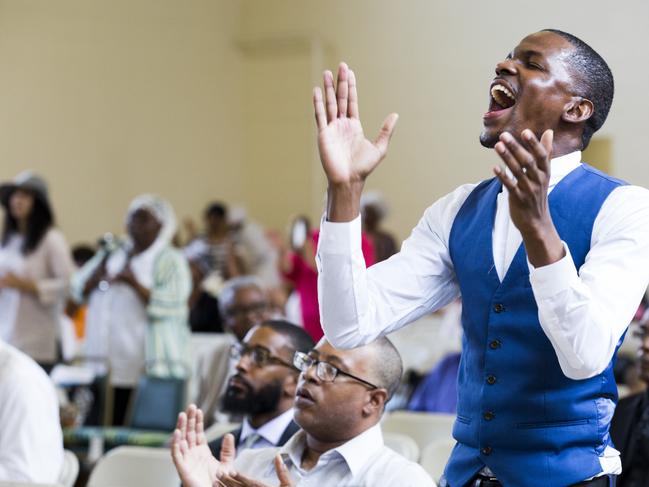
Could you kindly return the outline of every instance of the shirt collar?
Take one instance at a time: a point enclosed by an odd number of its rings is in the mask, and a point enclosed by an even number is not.
[[[260,428],[256,429],[250,424],[247,417],[243,420],[241,433],[239,442],[242,442],[249,436],[253,434],[257,434],[273,445],[278,445],[283,434],[293,418],[293,409],[291,408],[283,413],[264,424]]]
[[[581,165],[581,151],[574,151],[574,152],[555,158],[551,159],[551,171],[548,189],[550,190],[555,186],[568,174]],[[506,172],[511,178],[512,174],[511,171],[506,167]],[[505,187],[503,187],[503,192],[507,191]]]
[[[325,460],[333,456],[340,456],[344,460],[353,476],[356,476],[366,464],[369,459],[379,450],[384,447],[384,443],[381,428],[379,424],[377,424],[340,446],[321,455],[320,459]],[[300,468],[300,466],[306,444],[306,433],[301,430],[288,441],[280,450],[281,456],[287,456],[295,467]]]

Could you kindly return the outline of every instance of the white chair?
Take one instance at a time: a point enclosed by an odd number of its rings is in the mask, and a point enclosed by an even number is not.
[[[100,459],[90,476],[87,487],[177,487],[181,484],[172,461],[169,449],[122,446],[110,451]]]
[[[205,435],[208,443],[213,441],[228,433],[237,429],[242,425],[239,423],[231,423],[228,422],[224,423],[215,423],[213,424],[205,430]]]
[[[79,463],[78,459],[74,453],[68,450],[64,450],[64,461],[62,469],[58,481],[62,486],[67,487],[73,487],[77,479],[79,471]]]
[[[456,443],[455,440],[449,439],[439,439],[429,444],[422,450],[420,464],[429,474],[435,481],[439,481],[444,471],[445,466]]]
[[[409,460],[415,462],[419,460],[420,449],[415,441],[408,436],[397,433],[384,433],[384,441],[385,445],[397,453]]]
[[[382,425],[383,431],[387,433],[398,433],[406,435],[415,440],[421,450],[430,443],[438,439],[452,439],[452,427],[456,416],[450,414],[430,413],[403,411],[395,411],[385,416]]]

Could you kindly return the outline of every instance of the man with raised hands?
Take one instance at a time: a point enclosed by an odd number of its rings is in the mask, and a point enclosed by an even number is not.
[[[320,155],[328,183],[328,199],[317,256],[321,318],[326,337],[336,348],[356,347],[391,332],[461,296],[464,304],[462,318],[464,337],[458,388],[458,413],[453,432],[456,443],[441,483],[452,487],[489,486],[563,487],[572,485],[609,486],[622,467],[608,432],[617,396],[612,364],[620,342],[649,281],[649,192],[609,176],[581,162],[581,152],[607,117],[613,98],[613,77],[605,61],[589,46],[571,34],[555,30],[546,30],[526,36],[496,67],[480,140],[482,146],[494,149],[506,168],[494,167],[494,178],[475,184],[465,184],[430,206],[397,255],[366,270],[360,252],[360,200],[365,180],[384,157],[397,120],[396,113],[387,117],[375,142],[366,139],[360,121],[355,73],[342,63],[335,82],[332,72],[324,73],[324,93],[316,87],[313,97]]]
[[[172,443],[172,457],[185,487],[271,487],[280,483],[280,487],[434,487],[434,483],[421,466],[407,460],[385,446],[379,423],[386,403],[398,387],[402,373],[402,362],[397,350],[387,338],[380,338],[371,344],[351,350],[336,350],[323,339],[308,354],[296,352],[293,364],[300,370],[294,412],[295,422],[303,428],[281,448],[248,449],[235,456],[233,435],[225,435],[219,461],[211,454],[204,437],[202,413],[192,404],[185,413],[181,413]]]

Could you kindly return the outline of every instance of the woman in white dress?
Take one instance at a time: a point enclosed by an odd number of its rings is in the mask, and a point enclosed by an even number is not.
[[[147,365],[147,371],[150,375],[183,377],[188,369],[189,329],[187,323],[188,308],[187,303],[191,288],[191,279],[188,264],[181,253],[170,245],[176,226],[172,208],[164,199],[150,195],[141,195],[132,202],[127,213],[126,223],[128,238],[112,248],[103,248],[73,277],[73,294],[76,300],[88,302],[85,354],[106,359],[109,363],[114,397],[113,424],[123,424],[126,409],[132,392]]]

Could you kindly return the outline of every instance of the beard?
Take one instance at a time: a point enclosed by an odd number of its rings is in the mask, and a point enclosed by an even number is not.
[[[246,415],[252,415],[268,413],[276,410],[281,399],[282,393],[282,382],[278,380],[273,381],[263,386],[258,390],[254,390],[252,386],[240,376],[237,377],[245,386],[245,391],[237,387],[228,386],[222,400],[222,410],[228,413]]]

